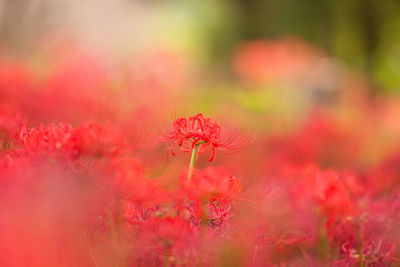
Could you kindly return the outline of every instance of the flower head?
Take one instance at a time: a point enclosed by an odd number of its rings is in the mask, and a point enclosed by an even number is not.
[[[172,128],[167,135],[164,136],[163,141],[172,143],[170,148],[172,155],[175,155],[174,149],[177,145],[184,151],[190,151],[197,146],[200,151],[207,147],[211,147],[212,152],[209,161],[214,161],[216,154],[216,149],[235,149],[233,143],[235,140],[234,134],[224,139],[221,135],[221,127],[214,119],[206,118],[199,112],[197,115],[187,118],[182,117],[177,119],[173,122]]]
[[[44,125],[39,123],[36,127],[30,128],[25,126],[21,128],[19,137],[19,141],[23,148],[22,152],[28,154],[43,153],[47,153],[66,152],[66,147],[71,136],[73,130],[72,126],[66,123],[60,123],[58,126],[54,124]]]

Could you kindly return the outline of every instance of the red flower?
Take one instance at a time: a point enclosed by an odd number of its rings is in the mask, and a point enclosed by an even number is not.
[[[174,149],[177,144],[183,151],[191,151],[195,146],[199,146],[200,151],[209,145],[213,151],[208,161],[214,161],[216,154],[216,149],[226,149],[230,150],[235,149],[234,141],[236,140],[236,135],[231,135],[226,138],[221,138],[221,127],[214,119],[206,118],[200,113],[195,116],[187,118],[179,118],[173,122],[173,129],[161,140],[165,142],[173,142],[170,148],[172,155],[175,155]]]
[[[184,193],[188,196],[193,199],[200,200],[204,199],[208,200],[223,199],[232,199],[241,193],[242,186],[239,179],[229,173],[226,169],[222,168],[215,169],[209,167],[203,170],[195,170],[192,178],[189,182],[184,175],[181,178],[181,187]]]
[[[140,162],[134,158],[128,157],[123,158],[119,158],[112,160],[109,166],[113,177],[115,186],[119,195],[124,199],[131,201],[140,206],[149,205],[151,206],[165,201],[167,195],[160,183],[153,179],[148,179],[145,174],[144,168]]]
[[[74,130],[69,141],[70,150],[76,156],[95,156],[99,157],[106,156],[115,156],[121,152],[126,146],[125,140],[122,134],[119,129],[110,124],[102,124],[91,122],[82,124],[75,129]]]
[[[29,128],[25,126],[21,129],[19,137],[19,141],[23,147],[23,152],[28,154],[41,153],[52,153],[58,151],[63,151],[65,152],[67,144],[71,136],[73,130],[71,125],[64,123],[60,123],[58,126],[54,124],[47,125],[39,124],[35,127]]]
[[[39,124],[35,127],[29,128],[25,126],[20,130],[19,141],[22,146],[21,152],[27,154],[49,154],[53,153],[59,155],[64,154],[74,159],[83,156],[99,157],[102,156],[115,156],[125,148],[125,139],[117,128],[107,125],[104,126],[96,123],[86,123],[81,125],[74,129],[71,125],[61,122],[58,126],[54,124],[45,125]]]

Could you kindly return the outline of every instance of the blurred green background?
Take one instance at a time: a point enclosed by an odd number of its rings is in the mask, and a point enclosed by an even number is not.
[[[329,55],[342,61],[347,65],[367,74],[374,90],[384,92],[400,92],[400,1],[394,0],[229,0],[106,0],[71,1],[55,0],[0,0],[0,41],[2,49],[12,54],[32,54],[32,44],[43,37],[56,36],[67,33],[73,36],[78,35],[96,44],[107,45],[107,49],[119,51],[129,50],[133,47],[144,47],[157,43],[167,44],[186,52],[206,64],[214,66],[227,66],[237,44],[245,40],[260,39],[274,39],[283,36],[297,36],[326,51]]]

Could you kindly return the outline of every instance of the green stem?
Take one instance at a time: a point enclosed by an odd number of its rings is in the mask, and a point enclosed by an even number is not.
[[[358,245],[359,261],[359,265],[360,267],[364,267],[363,257],[362,252],[362,242],[361,235],[360,226],[358,226],[357,237],[358,241]]]
[[[188,181],[190,181],[192,176],[193,171],[195,166],[195,162],[197,157],[198,151],[198,146],[200,145],[196,144],[192,151],[192,154],[190,163],[188,173]]]

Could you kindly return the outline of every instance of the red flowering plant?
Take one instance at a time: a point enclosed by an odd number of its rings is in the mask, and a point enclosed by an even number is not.
[[[64,156],[74,160],[83,157],[93,157],[107,156],[111,157],[116,155],[123,150],[125,146],[125,142],[124,138],[117,128],[107,125],[103,125],[95,123],[86,123],[74,128],[70,125],[66,123],[60,123],[59,125],[51,124],[47,125],[39,124],[35,127],[30,128],[26,126],[22,127],[18,138],[21,148],[17,150],[18,154],[25,155],[49,155]]]
[[[193,224],[198,225],[202,222],[206,223],[210,227],[222,226],[228,219],[231,210],[232,202],[241,192],[242,186],[239,179],[229,173],[227,169],[221,168],[216,169],[209,167],[203,170],[195,170],[191,180],[187,180],[185,176],[182,176],[180,182],[182,191],[188,199],[185,205],[190,214],[191,219]]]
[[[41,154],[52,154],[56,153],[61,154],[68,154],[67,145],[71,136],[73,130],[72,126],[66,123],[60,123],[58,126],[54,124],[45,125],[39,124],[35,127],[30,128],[26,126],[22,127],[20,133],[19,137],[19,141],[22,147],[17,153],[26,155]]]
[[[114,204],[117,206],[125,221],[129,224],[141,222],[152,217],[159,208],[163,205],[165,206],[169,201],[167,192],[164,189],[161,184],[156,181],[149,179],[145,174],[144,168],[139,160],[131,157],[124,157],[111,160],[108,171],[113,178],[114,187],[118,197]]]
[[[163,136],[162,141],[165,142],[171,143],[170,148],[172,155],[176,155],[174,148],[178,145],[182,151],[188,152],[192,151],[192,155],[188,174],[188,178],[190,181],[193,171],[195,162],[200,152],[207,148],[211,148],[211,154],[209,158],[210,162],[214,160],[216,156],[216,150],[237,150],[241,141],[243,142],[245,138],[240,138],[237,134],[233,133],[224,138],[221,133],[221,126],[213,119],[204,117],[200,112],[197,115],[187,118],[182,117],[175,120],[172,125],[172,129],[168,133]]]
[[[389,197],[383,201],[370,199],[363,202],[358,209],[360,214],[356,214],[352,216],[342,217],[328,233],[332,250],[340,248],[340,258],[336,263],[340,266],[349,266],[353,265],[366,266],[387,266],[398,265],[400,261],[396,254],[398,247],[397,229],[398,215],[398,210],[394,204],[397,198]]]
[[[170,143],[170,148],[172,155],[176,155],[174,150],[177,145],[183,151],[187,152],[192,151],[191,159],[187,175],[182,175],[180,181],[180,190],[184,197],[184,206],[188,212],[188,216],[193,226],[198,227],[202,225],[209,227],[211,236],[223,229],[225,229],[232,209],[233,200],[237,198],[241,191],[241,184],[239,179],[229,173],[230,172],[223,168],[214,169],[209,167],[203,170],[195,170],[194,166],[200,152],[208,148],[211,148],[210,162],[214,160],[216,156],[216,150],[236,150],[238,147],[239,136],[235,134],[230,135],[225,138],[222,135],[221,126],[213,119],[204,117],[201,113],[188,118],[179,118],[173,122],[171,130],[163,136],[162,141]]]

